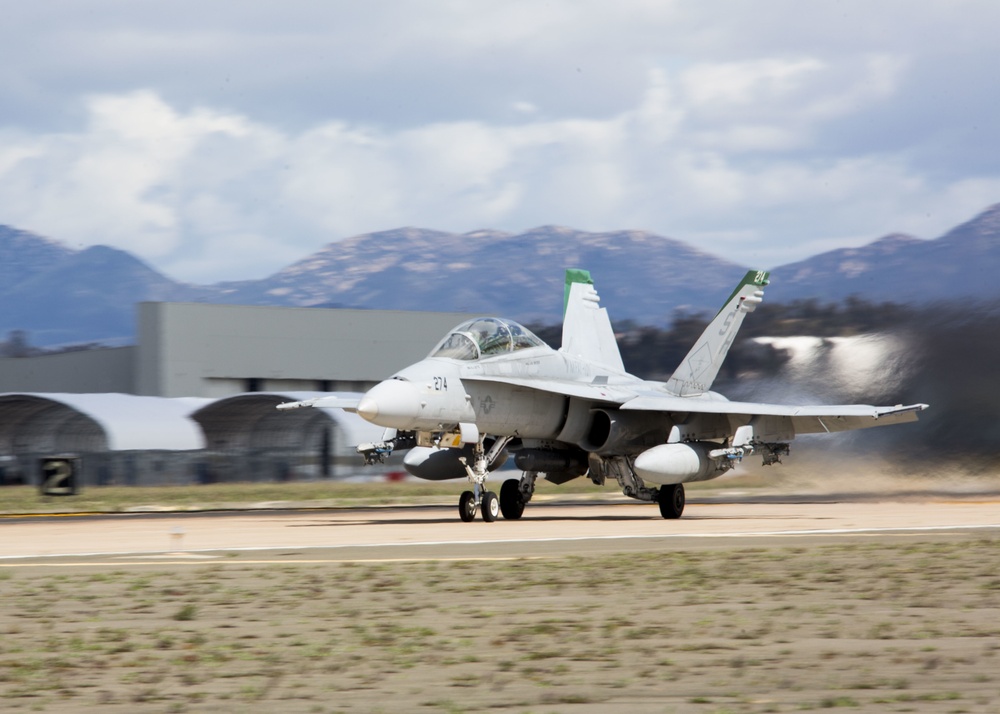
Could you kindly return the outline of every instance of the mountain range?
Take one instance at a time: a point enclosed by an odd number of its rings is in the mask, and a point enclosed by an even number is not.
[[[32,345],[47,346],[97,342],[117,345],[133,341],[135,303],[142,301],[183,301],[292,306],[333,306],[378,309],[462,311],[506,316],[528,323],[557,323],[561,315],[564,267],[586,267],[593,273],[603,302],[614,319],[647,324],[668,324],[676,310],[705,313],[721,303],[739,277],[750,267],[737,265],[676,240],[641,231],[585,232],[558,226],[543,226],[517,235],[484,229],[462,235],[410,227],[367,234],[333,243],[266,278],[201,286],[173,281],[126,251],[100,245],[76,251],[57,241],[0,224],[0,337],[12,330],[25,330]],[[822,302],[838,302],[853,295],[875,302],[922,303],[951,300],[1000,301],[1000,207],[999,203],[938,238],[927,240],[900,234],[887,235],[863,247],[836,250],[772,269],[769,303],[814,298]]]

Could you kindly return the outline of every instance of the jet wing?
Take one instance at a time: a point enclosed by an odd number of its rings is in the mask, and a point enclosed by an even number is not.
[[[634,388],[597,382],[591,382],[538,378],[496,377],[488,376],[462,376],[462,382],[492,382],[512,385],[605,403],[621,405],[637,397],[638,393]]]
[[[883,406],[857,405],[809,405],[801,406],[729,401],[715,396],[681,397],[640,391],[628,386],[549,379],[505,377],[465,376],[462,381],[494,382],[514,385],[619,406],[621,410],[662,412],[676,415],[693,414],[709,414],[730,417],[737,423],[749,423],[756,417],[769,417],[773,428],[775,418],[792,427],[795,434],[837,432],[916,421],[918,412],[928,408],[926,404]]]
[[[735,417],[738,422],[748,423],[756,417],[786,419],[796,434],[837,432],[916,421],[918,412],[928,408],[926,404],[886,406],[854,405],[816,405],[798,406],[679,397],[668,395],[651,395],[647,393],[621,404],[621,410],[652,411],[679,414],[714,414]]]
[[[334,395],[318,397],[300,401],[282,403],[276,406],[278,410],[288,410],[306,407],[327,408],[338,408],[348,411],[355,412],[362,395],[351,397],[338,396]]]

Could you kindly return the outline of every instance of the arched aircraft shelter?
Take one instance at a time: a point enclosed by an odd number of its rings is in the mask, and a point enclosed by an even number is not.
[[[337,477],[361,462],[353,446],[361,441],[379,438],[383,430],[369,424],[355,415],[336,409],[305,408],[292,410],[277,410],[277,404],[330,395],[320,392],[258,393],[240,394],[215,401],[193,412],[192,418],[200,425],[206,440],[206,457],[200,476],[204,480],[283,480],[300,477]]]
[[[39,462],[43,457],[75,456],[81,465],[80,485],[157,485],[238,481],[260,481],[341,477],[353,474],[361,462],[354,449],[355,444],[380,438],[382,430],[343,410],[310,408],[282,411],[275,409],[279,403],[321,396],[318,392],[248,393],[220,399],[144,397],[125,394],[68,394],[14,393],[0,394],[0,484],[40,483]]]
[[[0,398],[0,483],[38,483],[38,459],[56,455],[72,455],[82,459],[84,483],[138,483],[141,471],[153,475],[183,469],[184,465],[178,455],[204,450],[205,440],[200,428],[189,416],[192,411],[210,400],[200,399],[169,399],[113,393],[103,394],[5,393]]]

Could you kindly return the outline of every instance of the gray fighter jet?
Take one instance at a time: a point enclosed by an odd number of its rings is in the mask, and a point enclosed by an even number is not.
[[[684,483],[713,479],[724,474],[749,455],[760,454],[765,465],[776,463],[789,452],[788,442],[799,434],[843,431],[915,421],[925,404],[879,407],[863,405],[794,406],[732,401],[709,390],[746,315],[761,303],[769,273],[749,271],[667,382],[648,381],[626,373],[608,316],[586,271],[570,270],[566,273],[565,307],[561,349],[555,351],[519,323],[488,316],[463,323],[443,338],[425,359],[402,370],[353,401],[327,397],[285,404],[278,408],[337,406],[354,411],[373,424],[388,427],[382,441],[357,447],[367,463],[381,462],[395,450],[408,449],[403,466],[416,477],[438,480],[467,477],[472,487],[461,495],[458,512],[463,521],[472,521],[480,510],[484,521],[520,518],[532,496],[538,475],[558,484],[586,475],[598,486],[613,478],[628,497],[657,503],[663,518],[680,518],[685,506]],[[490,473],[512,456],[523,476],[504,481],[498,496],[485,486]]]

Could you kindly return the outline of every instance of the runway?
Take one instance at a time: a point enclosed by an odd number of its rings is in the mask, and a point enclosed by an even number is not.
[[[522,520],[462,523],[454,506],[383,507],[305,511],[269,511],[6,518],[0,521],[0,568],[97,562],[131,563],[200,562],[239,555],[240,561],[290,562],[534,557],[784,544],[791,546],[847,539],[928,536],[940,537],[979,531],[993,535],[1000,531],[1000,499],[993,494],[983,497],[894,497],[813,501],[690,503],[680,520],[663,520],[654,505],[635,502],[584,504],[578,502],[529,504]]]

